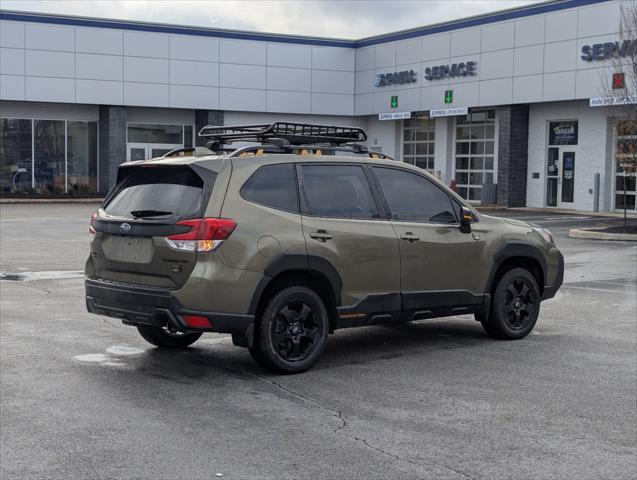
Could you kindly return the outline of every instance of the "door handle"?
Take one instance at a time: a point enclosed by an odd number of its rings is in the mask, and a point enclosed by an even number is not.
[[[310,233],[309,236],[314,239],[324,242],[333,238],[333,235],[322,229],[320,229],[315,232]]]
[[[400,236],[401,239],[409,241],[411,243],[419,240],[419,237],[415,236],[412,232],[406,232]]]

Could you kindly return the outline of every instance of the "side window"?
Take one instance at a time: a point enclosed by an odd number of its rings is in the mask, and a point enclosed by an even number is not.
[[[243,198],[250,201],[277,209],[297,213],[299,212],[299,205],[297,191],[297,184],[294,172],[294,168],[292,164],[274,164],[260,167],[245,183],[242,187],[240,193]]]
[[[414,173],[391,168],[373,167],[391,214],[392,219],[405,221],[443,223],[456,223],[457,219],[453,202],[447,193],[430,181]]]
[[[369,183],[361,166],[349,165],[302,165],[305,208],[304,213],[314,216],[337,218],[370,219],[379,217],[375,201]]]

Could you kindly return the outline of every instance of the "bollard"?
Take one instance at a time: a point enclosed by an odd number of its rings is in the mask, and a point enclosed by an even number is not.
[[[594,176],[593,196],[594,194],[593,202],[593,211],[598,213],[599,209],[600,185],[600,173],[595,173]]]

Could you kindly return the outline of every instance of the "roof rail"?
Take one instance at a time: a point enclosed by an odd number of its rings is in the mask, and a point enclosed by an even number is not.
[[[308,154],[320,155],[324,153],[337,153],[339,152],[368,155],[370,158],[394,160],[392,157],[382,153],[368,150],[367,146],[357,143],[346,146],[337,146],[309,144],[307,145],[278,145],[274,144],[270,145],[249,145],[232,150],[228,155],[229,157],[258,156],[265,154],[272,153],[286,154],[295,153],[303,155],[310,155]]]
[[[205,126],[199,131],[198,136],[210,138],[209,144],[213,150],[222,149],[223,145],[238,141],[252,141],[266,144],[293,145],[325,144],[334,146],[367,141],[367,135],[361,128],[355,127],[299,123],[278,121],[270,124],[257,124],[226,126]]]
[[[178,148],[170,151],[161,156],[160,158],[183,157],[212,155],[215,153],[207,147],[195,146],[197,147],[190,147]]]

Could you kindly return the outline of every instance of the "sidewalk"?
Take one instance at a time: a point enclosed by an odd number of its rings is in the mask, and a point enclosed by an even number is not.
[[[0,204],[99,204],[103,202],[103,198],[0,198]]]
[[[550,208],[526,207],[513,207],[509,208],[501,206],[476,206],[477,210],[483,212],[487,213],[490,211],[505,211],[528,212],[535,212],[549,214],[565,214],[582,216],[581,215],[597,217],[604,217],[623,218],[623,212],[606,212],[608,211],[600,212],[564,209]],[[628,219],[637,220],[637,214],[628,212],[627,217]]]

